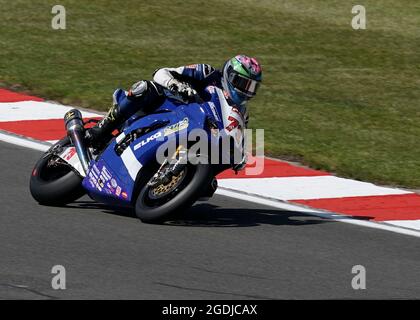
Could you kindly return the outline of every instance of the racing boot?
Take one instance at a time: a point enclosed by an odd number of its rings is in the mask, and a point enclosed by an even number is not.
[[[105,118],[100,121],[97,125],[87,131],[86,136],[92,147],[97,150],[101,150],[109,141],[112,137],[112,132],[117,129],[130,117],[137,112],[141,112],[145,115],[153,111],[162,104],[165,99],[163,91],[159,85],[152,82],[143,80],[134,84],[128,92],[118,88],[113,95],[113,105]]]
[[[112,132],[117,129],[125,122],[126,118],[119,112],[119,108],[117,104],[114,104],[110,109],[105,117],[93,127],[86,131],[86,139],[95,150],[100,150],[111,140],[112,136]]]

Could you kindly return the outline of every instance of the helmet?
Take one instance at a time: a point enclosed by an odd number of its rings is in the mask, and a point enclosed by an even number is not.
[[[222,86],[234,103],[238,105],[242,105],[251,98],[255,96],[262,79],[262,70],[260,65],[256,59],[254,58],[243,55],[238,55],[233,58],[225,62],[222,72]]]

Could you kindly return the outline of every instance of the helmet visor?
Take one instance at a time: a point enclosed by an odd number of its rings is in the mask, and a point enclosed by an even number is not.
[[[254,80],[244,77],[239,74],[235,73],[231,73],[228,80],[235,89],[249,98],[255,96],[261,82]]]

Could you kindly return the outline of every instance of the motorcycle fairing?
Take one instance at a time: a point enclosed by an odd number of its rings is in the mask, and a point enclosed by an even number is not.
[[[91,161],[87,175],[82,184],[92,198],[104,203],[125,206],[130,206],[133,199],[133,194],[136,180],[142,167],[155,159],[157,148],[170,139],[176,139],[184,129],[188,133],[195,129],[205,129],[209,134],[208,118],[212,120],[217,126],[218,134],[217,138],[208,135],[211,143],[217,143],[222,136],[234,136],[236,147],[242,148],[242,128],[244,128],[244,121],[242,113],[236,108],[232,108],[227,102],[222,90],[216,87],[211,86],[206,89],[212,96],[211,101],[202,104],[192,103],[186,105],[172,99],[167,99],[155,113],[144,116],[133,116],[127,122],[122,133],[111,141],[103,153],[96,159]],[[165,126],[157,128],[137,137],[126,146],[119,156],[115,150],[116,145],[122,142],[132,132],[141,128],[150,127],[159,122],[165,123]]]
[[[208,111],[198,104],[194,103],[173,108],[172,102],[168,100],[158,109],[168,109],[173,111],[168,112],[151,114],[138,119],[125,127],[122,133],[111,141],[104,152],[95,160],[91,162],[87,175],[82,184],[92,198],[99,201],[119,205],[129,205],[132,200],[135,183],[138,174],[144,165],[155,159],[155,155],[158,148],[170,138],[173,139],[180,134],[181,130],[187,130],[204,127]],[[119,156],[115,150],[115,146],[133,131],[143,127],[148,127],[159,121],[168,124],[139,137],[130,143]],[[117,182],[117,186],[122,189],[120,194],[116,196],[116,188],[109,188],[109,184],[112,178]],[[110,179],[101,179],[100,174],[105,169],[109,174]],[[179,123],[184,123],[184,127],[179,130],[174,130]],[[185,126],[186,118],[189,124]],[[159,139],[153,137],[159,135]],[[98,182],[98,176],[102,181]]]
[[[85,177],[86,176],[81,163],[74,146],[70,146],[65,148],[58,154],[57,155],[71,167],[73,168],[73,170],[77,172],[77,174],[81,176],[81,177]]]

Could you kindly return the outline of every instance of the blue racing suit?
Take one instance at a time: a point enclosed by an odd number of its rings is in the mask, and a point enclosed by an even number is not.
[[[219,98],[217,92],[213,89],[216,87],[223,90],[222,81],[222,73],[211,66],[207,64],[196,64],[174,68],[162,68],[155,71],[153,75],[153,81],[143,80],[137,82],[127,91],[118,88],[113,95],[113,105],[107,116],[94,127],[88,131],[87,136],[92,145],[103,145],[103,141],[109,141],[103,137],[110,134],[127,120],[131,116],[139,112],[145,114],[151,113],[162,105],[166,98],[166,90],[181,94],[186,92],[188,96],[198,94],[203,101],[211,101],[219,105]],[[224,91],[224,95],[229,105],[236,108],[243,114],[246,128],[248,117],[245,104],[237,107]],[[245,165],[245,160],[239,165]]]
[[[126,119],[138,111],[142,111],[146,114],[152,112],[160,106],[164,101],[166,97],[164,91],[166,89],[178,91],[182,84],[186,85],[193,89],[204,101],[210,101],[212,97],[205,89],[209,86],[215,86],[221,88],[221,79],[222,75],[220,71],[207,64],[197,64],[193,65],[183,66],[176,68],[162,68],[155,71],[153,75],[153,81],[142,80],[134,84],[128,92],[118,88],[113,95],[113,104],[118,107],[119,114]]]

